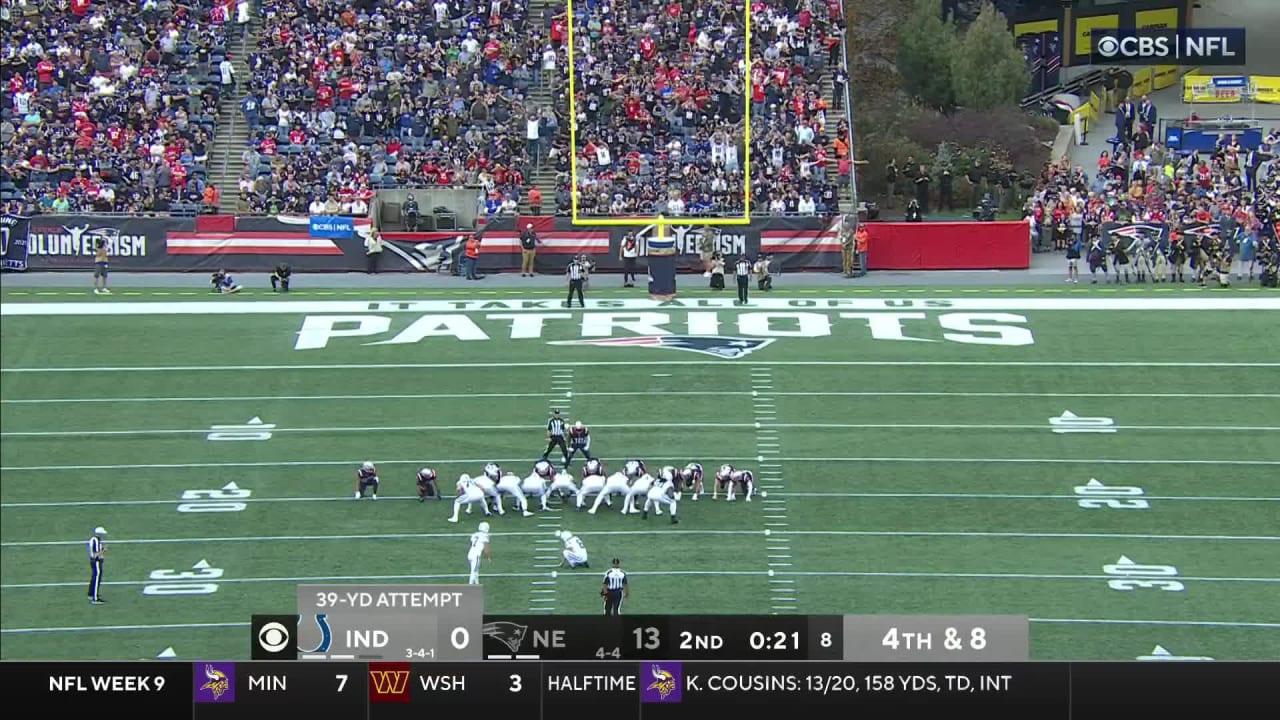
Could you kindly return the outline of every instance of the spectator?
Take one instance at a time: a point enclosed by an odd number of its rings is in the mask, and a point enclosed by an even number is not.
[[[226,29],[216,18],[226,12],[210,0],[175,3],[134,3],[112,0],[91,3],[75,0],[65,8],[6,4],[7,51],[0,62],[5,80],[5,100],[0,135],[6,149],[0,162],[0,180],[6,183],[5,198],[39,212],[136,212],[199,211],[206,183],[204,164],[216,125],[221,91],[216,72],[227,47]]]

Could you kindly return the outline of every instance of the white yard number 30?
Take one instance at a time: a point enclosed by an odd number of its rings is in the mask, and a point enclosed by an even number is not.
[[[191,571],[178,571],[170,569],[155,570],[150,575],[151,583],[145,586],[142,591],[143,595],[154,596],[204,595],[216,593],[219,584],[204,581],[220,579],[224,573],[223,569],[211,567],[206,560],[202,560],[192,566]]]
[[[1179,592],[1185,590],[1185,586],[1181,581],[1161,578],[1173,578],[1178,576],[1177,567],[1166,565],[1143,565],[1135,563],[1125,556],[1121,556],[1115,564],[1103,565],[1104,574],[1124,579],[1113,579],[1108,581],[1109,587],[1114,590],[1127,591],[1138,589],[1154,589],[1172,592]]]

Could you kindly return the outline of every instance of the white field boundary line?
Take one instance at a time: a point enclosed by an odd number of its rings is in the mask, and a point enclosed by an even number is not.
[[[185,623],[51,627],[9,628],[0,629],[0,634],[33,634],[99,632],[118,632],[186,629],[217,629],[250,627],[250,622],[206,622],[202,623]],[[1180,626],[1191,627],[1280,629],[1280,623],[1189,620],[1096,619],[1082,618],[1029,618],[1029,623],[1038,624],[1130,625],[1143,626]],[[489,577],[504,577],[500,573]]]
[[[927,297],[897,298],[856,298],[806,297],[802,295],[759,298],[746,308],[733,305],[731,298],[706,298],[666,301],[643,298],[599,298],[588,300],[582,310],[611,311],[658,310],[718,310],[747,313],[769,310],[808,311],[837,310],[900,311],[906,309],[940,312],[971,311],[1175,311],[1280,310],[1280,297],[1215,297],[1045,298],[1023,297],[977,298]],[[336,313],[439,313],[564,310],[556,300],[501,300],[491,297],[450,300],[393,300],[281,301],[243,300],[237,302],[209,301],[175,302],[130,300],[107,303],[71,302],[36,302],[0,303],[0,316],[274,315]]]
[[[769,529],[697,530],[654,529],[650,530],[618,530],[589,532],[589,536],[642,537],[680,535],[685,536],[740,536],[758,534],[768,537],[787,536],[848,537],[1035,539],[1105,539],[1175,541],[1228,541],[1273,542],[1280,541],[1280,536],[1228,535],[1193,534],[1187,535],[1157,534],[1038,532],[936,531],[775,530]],[[135,545],[254,542],[301,542],[410,539],[455,539],[467,537],[467,533],[375,533],[368,534],[251,536],[229,536],[215,537],[114,539],[112,545]],[[84,545],[82,540],[55,540],[51,541],[8,541],[0,543],[0,547],[14,548],[64,547]],[[502,531],[502,537],[543,537],[543,531]]]
[[[974,424],[916,423],[774,423],[770,421],[770,427],[784,429],[825,430],[959,430],[971,431],[1018,430],[1046,431],[1051,427],[1046,424]],[[337,433],[341,434],[403,432],[504,432],[528,430],[528,424],[506,425],[423,425],[275,428],[272,433]],[[180,435],[208,435],[209,428],[184,429],[138,429],[104,430],[72,429],[53,431],[16,431],[0,432],[0,438],[161,436]],[[659,432],[671,429],[694,430],[756,429],[760,422],[731,423],[692,422],[688,423],[593,423],[594,428],[627,430],[633,432],[651,431]],[[1116,425],[1115,430],[1169,432],[1278,432],[1280,426],[1188,425]]]
[[[0,634],[11,635],[62,633],[100,633],[145,632],[149,630],[195,630],[237,628],[248,628],[251,623],[168,623],[152,625],[83,625],[60,628],[0,628]],[[1028,618],[1029,623],[1049,625],[1125,625],[1186,626],[1190,628],[1245,628],[1280,629],[1280,623],[1252,623],[1248,621],[1214,620],[1134,620],[1075,618]],[[503,574],[492,574],[489,578],[503,578]],[[460,579],[463,575],[451,575]]]
[[[1120,361],[778,361],[756,360],[655,360],[641,361],[573,361],[501,362],[328,364],[140,366],[23,367],[2,367],[0,372],[17,374],[145,372],[173,372],[182,373],[205,372],[279,371],[283,372],[357,370],[361,371],[406,369],[420,370],[496,368],[635,367],[709,366],[760,366],[783,367],[795,366],[814,367],[902,367],[1069,368],[1280,368],[1280,362],[1154,362],[1146,360]]]
[[[628,571],[629,575],[701,577],[726,576],[748,577],[777,576],[801,577],[894,578],[951,579],[1113,581],[1117,576],[1101,574],[984,573],[963,573],[884,571],[796,571],[776,570],[773,576],[768,576],[767,571],[755,570],[734,571],[693,570],[689,571],[668,571],[648,573]],[[466,574],[427,574],[419,575],[319,576],[293,577],[219,578],[218,584],[252,584],[344,582],[370,582],[428,580],[451,580],[465,578]],[[1236,577],[1199,577],[1177,576],[1178,581],[1213,583],[1280,583],[1280,578]],[[0,590],[36,590],[84,586],[83,580],[65,582],[0,584]],[[540,573],[518,573],[490,574],[481,577],[521,579],[550,577],[549,571]],[[110,581],[102,584],[109,586],[128,587],[151,585],[156,581],[150,579],[134,581]],[[589,571],[585,574],[559,573],[565,579],[584,578],[599,582],[597,574]]]
[[[31,404],[190,403],[270,401],[290,402],[301,401],[347,401],[449,399],[547,399],[552,402],[565,397],[563,393],[551,392],[541,393],[511,392],[507,393],[459,393],[319,395],[180,397],[129,397],[0,399],[0,404],[26,405]],[[788,392],[771,392],[773,396],[798,397],[862,397],[1053,398],[1102,399],[1113,398],[1148,399],[1280,399],[1280,393],[1096,393],[1044,392],[888,391],[871,391],[851,392],[792,391]],[[716,397],[753,395],[748,391],[663,391],[662,395],[669,397]],[[575,397],[650,397],[653,391],[616,391],[584,392],[574,391]]]
[[[1280,460],[1198,459],[1066,458],[958,458],[936,457],[782,457],[774,459],[778,462],[801,463],[827,463],[850,462],[880,463],[1019,464],[1080,464],[1155,465],[1280,466]],[[358,458],[353,460],[317,461],[236,462],[70,465],[0,466],[2,472],[33,471],[104,470],[238,468],[261,467],[267,468],[359,466],[363,459]],[[431,459],[434,465],[483,465],[489,462],[506,463],[526,463],[530,459],[526,456],[517,458]],[[378,460],[378,464],[391,466],[404,465],[421,467],[425,461],[419,458],[404,460]],[[648,456],[649,462],[689,462],[688,456]],[[755,456],[724,456],[723,461],[755,461]]]
[[[921,499],[1034,500],[1053,501],[1082,499],[1081,495],[970,493],[848,492],[793,492],[770,490],[769,499]],[[181,499],[164,499],[160,500],[118,500],[51,502],[16,502],[0,503],[0,509],[25,509],[91,507],[124,507],[181,504]],[[1235,502],[1280,502],[1280,497],[1182,496],[1162,496],[1142,495],[1143,499],[1154,501]],[[242,503],[282,503],[349,502],[351,498],[347,496],[326,496],[322,497],[251,497],[236,500]],[[396,496],[380,495],[379,501],[418,501],[417,496]]]

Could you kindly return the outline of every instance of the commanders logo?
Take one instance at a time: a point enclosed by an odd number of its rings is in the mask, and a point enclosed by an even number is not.
[[[648,347],[687,351],[724,359],[736,359],[744,357],[771,344],[774,339],[753,339],[730,337],[666,335],[668,336],[649,336],[556,341],[548,343],[554,345],[591,345],[621,347]]]
[[[410,667],[408,663],[370,663],[368,674],[369,678],[369,696],[370,702],[379,703],[406,703],[410,701],[409,685]]]

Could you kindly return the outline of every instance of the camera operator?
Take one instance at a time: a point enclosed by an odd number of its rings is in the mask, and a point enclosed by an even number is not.
[[[758,291],[772,291],[772,278],[770,268],[771,256],[761,254],[757,259],[753,267],[753,271],[757,278]]]
[[[270,277],[273,292],[281,291],[289,293],[291,271],[291,267],[286,263],[282,262],[277,264],[272,275]]]
[[[725,289],[725,260],[722,254],[718,251],[713,253],[711,260],[710,280],[709,287],[715,290],[721,290]]]
[[[241,288],[225,270],[221,269],[211,274],[212,292],[220,294],[231,294],[239,292]]]
[[[995,221],[997,213],[997,206],[990,192],[983,194],[982,199],[977,208],[974,209],[973,214],[974,220],[982,222],[991,222]]]

